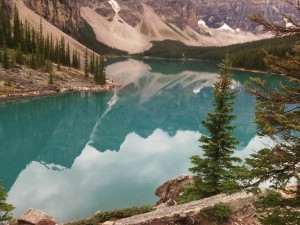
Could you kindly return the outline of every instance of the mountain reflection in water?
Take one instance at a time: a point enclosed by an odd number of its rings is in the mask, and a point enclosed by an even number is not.
[[[184,62],[160,60],[127,60],[110,63],[106,70],[109,77],[122,85],[121,89],[105,93],[77,93],[0,103],[0,179],[4,180],[9,194],[8,200],[16,206],[15,217],[30,207],[38,208],[46,211],[59,221],[72,220],[91,216],[96,211],[137,205],[152,204],[157,200],[154,194],[155,188],[168,179],[187,172],[190,166],[189,157],[195,154],[201,154],[198,139],[206,130],[199,124],[212,109],[213,84],[217,78],[217,66],[213,63],[189,61]],[[260,138],[256,137],[256,129],[253,123],[254,111],[254,98],[243,90],[243,84],[253,74],[236,72],[233,77],[233,87],[238,93],[235,109],[236,119],[236,135],[240,141],[238,155],[247,156],[251,151],[260,149],[263,145]],[[281,78],[276,77],[265,77],[275,83]]]

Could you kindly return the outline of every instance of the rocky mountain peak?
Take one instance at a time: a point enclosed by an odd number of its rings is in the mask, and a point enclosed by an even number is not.
[[[22,0],[26,5],[54,25],[65,32],[75,37],[79,27],[85,26],[83,30],[95,33],[97,40],[104,43],[109,46],[123,50],[133,52],[143,51],[151,46],[151,41],[155,40],[159,41],[168,39],[181,41],[188,45],[214,46],[225,45],[260,39],[263,28],[249,19],[251,15],[259,13],[276,23],[284,25],[282,14],[287,14],[300,21],[299,11],[285,1],[279,0],[228,0],[224,1],[218,0],[105,0]]]

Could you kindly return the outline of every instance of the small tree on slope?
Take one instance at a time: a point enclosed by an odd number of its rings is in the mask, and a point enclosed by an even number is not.
[[[229,193],[235,191],[239,186],[236,179],[234,170],[239,167],[234,164],[242,161],[238,158],[232,156],[238,141],[234,136],[234,128],[231,124],[235,117],[236,116],[232,114],[234,101],[236,97],[236,93],[230,87],[232,83],[230,71],[231,67],[231,63],[229,59],[229,55],[226,55],[225,58],[219,66],[220,68],[220,75],[214,86],[214,112],[207,115],[207,119],[202,122],[203,126],[207,129],[209,134],[208,136],[202,135],[199,140],[204,153],[202,158],[197,155],[191,157],[191,161],[194,166],[189,170],[199,176],[199,177],[195,184],[194,193],[200,198],[211,196],[223,192]]]

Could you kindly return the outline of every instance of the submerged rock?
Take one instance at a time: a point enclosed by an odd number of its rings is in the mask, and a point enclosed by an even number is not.
[[[158,205],[164,203],[176,201],[176,200],[182,192],[181,187],[183,186],[187,186],[192,184],[195,182],[196,176],[190,175],[180,175],[179,177],[172,179],[164,183],[164,184],[157,188],[155,194],[161,199],[155,204]]]
[[[18,220],[18,224],[24,224],[41,225],[55,225],[56,223],[56,221],[49,215],[41,210],[35,209],[30,208],[30,209],[20,216]]]

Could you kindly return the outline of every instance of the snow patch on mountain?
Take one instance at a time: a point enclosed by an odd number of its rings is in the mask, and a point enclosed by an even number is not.
[[[215,30],[224,31],[228,31],[234,33],[242,32],[241,31],[241,29],[239,28],[235,29],[235,30],[225,23],[224,22],[223,26],[222,26],[219,28]]]
[[[216,30],[225,30],[235,32],[235,30],[233,29],[225,23],[224,22],[223,26],[222,26]]]
[[[206,22],[202,20],[199,20],[198,22],[198,26],[201,26],[208,27],[206,24]]]
[[[284,20],[286,28],[294,27],[294,25],[290,22],[289,21],[287,18],[284,18]]]
[[[118,14],[120,10],[120,6],[116,0],[109,0],[109,3],[112,7],[116,14]]]

